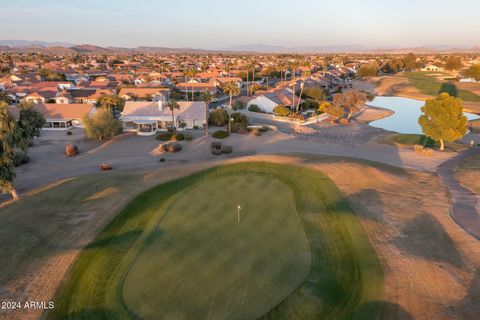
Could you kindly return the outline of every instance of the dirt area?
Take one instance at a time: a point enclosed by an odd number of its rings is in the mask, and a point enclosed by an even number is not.
[[[180,165],[142,172],[110,172],[101,177],[94,175],[87,179],[81,178],[71,180],[23,199],[19,203],[0,209],[0,216],[3,222],[0,231],[1,239],[10,239],[8,243],[2,241],[2,247],[7,248],[2,255],[2,271],[0,298],[40,300],[49,301],[65,273],[82,247],[89,242],[114,215],[139,192],[159,183],[189,174],[218,164],[242,161],[268,161],[300,164],[321,170],[331,178],[345,196],[358,215],[381,259],[385,273],[385,319],[477,319],[480,311],[480,243],[457,226],[449,217],[449,196],[434,173],[424,172],[391,167],[387,165],[343,158],[308,155],[299,157],[268,155],[260,155]],[[59,202],[70,188],[77,198],[79,190],[84,190],[79,198],[84,200],[62,210],[46,210],[53,205],[50,198],[58,192]],[[1,314],[6,319],[35,319],[41,314],[37,312]],[[23,258],[20,251],[14,253],[8,250],[18,245],[19,240],[27,249],[28,256]],[[39,211],[25,211],[29,203],[35,203]],[[95,190],[86,191],[85,185],[95,185]]]
[[[473,156],[467,159],[457,168],[456,173],[456,178],[463,186],[480,195],[480,156],[476,155],[478,156]]]
[[[448,196],[437,176],[424,172],[382,169],[346,161],[338,163],[325,163],[314,165],[329,176],[346,196],[353,208],[361,218],[362,222],[381,258],[385,273],[385,300],[388,304],[383,319],[477,319],[480,312],[480,243],[457,226],[449,216]]]

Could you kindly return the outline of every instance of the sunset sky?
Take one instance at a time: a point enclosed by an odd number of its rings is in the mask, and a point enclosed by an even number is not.
[[[237,45],[256,44],[280,45],[289,47],[302,46],[346,45],[385,46],[460,45],[470,46],[480,44],[480,20],[478,16],[480,5],[479,0],[460,0],[456,1],[438,0],[405,0],[401,1],[381,0],[342,0],[338,1],[310,0],[243,0],[239,1],[211,0],[194,1],[190,0],[161,1],[139,0],[134,1],[114,0],[95,1],[91,0],[76,1],[31,0],[1,0],[0,36],[1,40],[14,39],[73,42],[77,44],[86,43],[107,46],[135,47],[140,45],[174,47],[190,47],[212,49],[224,48]]]

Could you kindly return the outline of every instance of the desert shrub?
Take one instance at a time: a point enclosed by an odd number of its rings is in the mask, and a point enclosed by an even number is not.
[[[156,137],[157,140],[162,141],[175,141],[192,140],[192,136],[189,134],[178,132],[160,132]],[[190,139],[187,139],[186,136],[188,135]]]
[[[253,104],[249,106],[248,109],[251,112],[261,112],[260,108],[257,106],[259,105]]]
[[[224,154],[229,154],[233,152],[233,147],[228,145],[223,145],[221,151]]]
[[[222,154],[222,150],[220,149],[212,149],[211,152],[213,155],[220,155]]]
[[[216,109],[210,112],[210,122],[215,125],[221,127],[226,125],[227,123],[228,125],[228,119],[229,119],[227,111],[223,109]]]
[[[171,141],[183,141],[185,138],[183,133],[174,133],[172,136]]]
[[[160,132],[156,137],[157,140],[162,141],[170,141],[173,135],[173,132]]]
[[[75,156],[77,155],[79,151],[77,146],[76,146],[72,144],[67,144],[65,148],[65,155],[70,157]]]
[[[212,134],[213,138],[219,139],[223,139],[228,137],[229,135],[229,133],[227,131],[223,130],[218,130]]]
[[[214,149],[220,149],[222,148],[222,144],[221,142],[217,142],[215,141],[211,143],[211,148]]]
[[[247,130],[248,122],[248,118],[244,115],[240,113],[236,112],[238,113],[233,113],[232,116],[233,121],[232,124],[232,132],[239,133],[245,133]]]
[[[245,109],[246,104],[245,102],[241,100],[237,100],[233,106],[233,109],[236,110],[241,110]]]
[[[159,148],[161,152],[166,152],[173,153],[181,151],[182,148],[180,144],[176,142],[168,142],[170,143],[162,144],[159,147]]]
[[[286,107],[282,105],[278,105],[273,109],[273,113],[278,116],[288,116],[290,112],[290,110]]]
[[[251,129],[251,133],[255,136],[261,136],[262,132],[258,129],[256,128],[252,130]]]
[[[19,166],[28,162],[29,160],[27,153],[20,149],[15,149],[14,152],[14,160],[13,162],[14,166]]]

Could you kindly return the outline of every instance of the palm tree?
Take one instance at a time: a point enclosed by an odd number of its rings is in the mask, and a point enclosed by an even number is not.
[[[176,100],[171,100],[167,103],[166,107],[170,109],[172,117],[172,121],[173,131],[176,131],[175,121],[174,114],[174,110],[176,109],[180,109],[180,106]]]
[[[300,94],[298,100],[296,110],[297,108],[297,113],[299,112],[300,104],[301,98],[302,100],[302,96],[304,89],[305,82],[302,78],[300,85],[301,89]]]
[[[205,132],[205,136],[208,136],[208,128],[209,110],[209,105],[210,105],[212,101],[213,103],[214,95],[207,91],[204,91],[201,96],[201,99],[205,102],[206,106],[206,121]]]
[[[192,68],[187,71],[187,75],[189,76],[191,81],[192,81],[192,88],[191,92],[192,96],[192,101],[194,101],[194,84],[193,80],[196,74],[197,74],[197,70],[193,68]],[[187,94],[187,101],[188,99],[188,92]]]
[[[235,83],[235,82],[232,81],[227,83],[223,86],[223,90],[225,94],[229,94],[230,98],[229,102],[228,129],[229,134],[231,134],[231,124],[232,106],[232,102],[233,96],[239,95],[240,91],[240,90]]]
[[[252,81],[251,90],[251,94],[253,97],[253,93],[255,81],[255,60],[252,60],[251,64],[252,72],[253,70],[252,75]]]

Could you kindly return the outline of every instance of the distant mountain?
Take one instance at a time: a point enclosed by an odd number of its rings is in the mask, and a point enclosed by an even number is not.
[[[53,42],[39,41],[19,40],[0,40],[0,46],[7,46],[11,48],[20,47],[33,47],[37,46],[42,47],[56,47],[54,46],[69,47],[74,46],[74,44],[66,42],[57,42],[59,41]]]
[[[297,47],[288,47],[271,45],[259,44],[252,45],[242,45],[230,47],[222,50],[228,51],[241,52],[275,53],[329,53],[352,52],[361,52],[368,51],[368,48],[361,45],[348,45],[326,46],[319,46]]]
[[[85,44],[81,44],[83,45],[76,45],[69,48],[71,49],[78,53],[110,53],[111,51],[109,49],[97,46]]]
[[[112,47],[104,47],[87,44],[78,45],[62,42],[53,42],[18,40],[0,40],[0,52],[7,52],[33,53],[70,54],[133,54],[137,53],[158,54],[170,54],[187,53],[194,54],[226,52],[249,53],[292,53],[305,54],[310,53],[314,54],[329,53],[399,53],[401,54],[411,52],[419,54],[448,53],[460,53],[471,52],[480,53],[480,46],[467,47],[447,45],[432,45],[420,47],[405,47],[395,46],[369,47],[361,45],[343,45],[321,46],[289,47],[262,44],[244,45],[234,46],[227,48],[215,50],[209,50],[193,48],[173,48],[149,46],[141,46],[134,48]]]
[[[411,52],[420,54],[422,53],[427,54],[441,52],[445,53],[450,52],[480,52],[480,46],[470,47],[447,45],[435,45],[419,47],[381,46],[383,47],[369,47],[361,45],[343,45],[321,46],[295,47],[289,47],[260,44],[254,44],[252,45],[244,45],[234,46],[223,49],[224,51],[235,52],[269,53],[297,53],[301,54],[308,53],[406,53]]]

